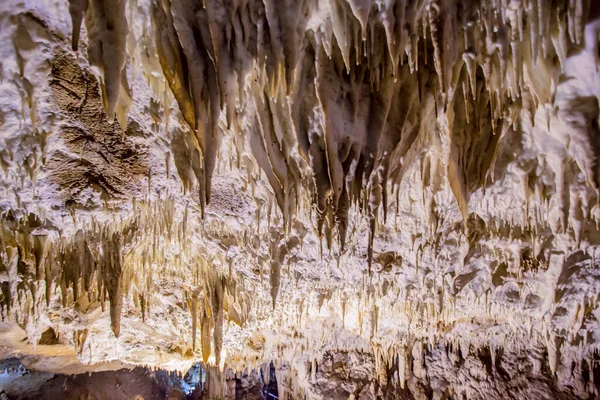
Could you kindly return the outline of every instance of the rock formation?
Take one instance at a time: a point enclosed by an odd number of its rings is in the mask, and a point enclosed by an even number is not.
[[[197,360],[215,371],[212,396],[229,396],[225,377],[258,372],[268,381],[270,361],[274,365],[279,398],[587,398],[600,394],[600,269],[596,251],[600,243],[600,3],[591,0],[209,0],[5,0],[0,6],[0,335],[3,357],[18,357],[30,369],[71,374],[130,365],[184,372]]]

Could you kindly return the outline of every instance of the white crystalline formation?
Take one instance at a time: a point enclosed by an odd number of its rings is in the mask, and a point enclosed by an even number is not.
[[[600,243],[600,3],[593,0],[69,0],[2,4],[0,104],[0,210],[3,218],[0,242],[1,336],[9,352],[53,354],[38,342],[48,328],[86,365],[111,360],[173,369],[192,359],[237,370],[264,367],[275,359],[280,397],[355,398],[403,393],[418,398],[458,396],[469,398],[547,394],[586,397],[600,389],[599,321],[600,274],[595,251]]]

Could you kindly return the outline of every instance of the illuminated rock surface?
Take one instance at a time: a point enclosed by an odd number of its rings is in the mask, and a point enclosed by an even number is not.
[[[279,398],[591,398],[600,391],[600,271],[596,251],[600,242],[600,3],[592,0],[29,0],[0,2],[0,356],[18,358],[28,370],[71,375],[98,370],[87,381],[71,380],[82,385],[111,386],[119,369],[139,366],[140,397],[169,395],[152,370],[186,372],[197,360],[214,373],[213,396],[234,396],[227,383],[261,370],[266,378],[273,360]]]

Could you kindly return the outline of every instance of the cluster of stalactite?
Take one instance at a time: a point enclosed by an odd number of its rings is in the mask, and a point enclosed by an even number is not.
[[[245,315],[247,315],[247,305],[242,300],[241,305],[236,298],[236,282],[218,273],[215,268],[209,268],[199,272],[202,274],[201,283],[189,296],[189,307],[192,317],[192,329],[193,351],[196,347],[197,331],[200,325],[200,340],[203,360],[207,363],[211,353],[211,339],[214,350],[216,364],[221,363],[221,353],[223,341],[223,330],[225,313],[229,320],[240,326],[244,323]]]
[[[9,215],[4,216],[2,223],[3,232],[0,248],[1,259],[0,270],[3,276],[2,285],[2,320],[14,317],[21,326],[25,327],[31,318],[35,320],[44,303],[48,307],[52,299],[54,288],[59,288],[62,303],[64,307],[76,302],[83,296],[87,296],[89,301],[96,300],[101,302],[103,308],[107,300],[110,305],[111,327],[115,335],[119,337],[123,289],[122,277],[123,273],[123,255],[122,246],[128,244],[132,239],[127,232],[115,232],[105,228],[100,228],[90,232],[80,230],[69,240],[49,240],[47,235],[34,233],[43,224],[32,213],[27,217],[17,219]]]
[[[108,118],[111,122],[116,115],[123,131],[127,124],[127,112],[131,103],[131,95],[125,72],[126,58],[126,44],[128,27],[125,15],[126,7],[126,0],[71,0],[68,4],[72,22],[72,50],[78,50],[79,46],[81,26],[84,19],[87,32],[87,52],[90,64],[96,68],[100,79],[102,94]]]
[[[509,0],[481,1],[453,0],[382,1],[334,0],[230,0],[226,1],[160,0],[148,2],[148,17],[136,53],[128,53],[126,7],[141,7],[142,0],[70,0],[74,50],[83,41],[78,34],[85,15],[87,31],[87,55],[97,74],[109,120],[115,116],[124,131],[130,94],[126,71],[141,66],[155,97],[149,106],[155,125],[166,121],[173,160],[184,186],[184,198],[133,204],[127,219],[99,222],[120,214],[108,203],[123,195],[118,190],[102,192],[106,207],[80,211],[72,199],[65,206],[74,223],[61,223],[50,202],[37,201],[37,216],[29,214],[26,185],[13,190],[27,217],[5,212],[0,219],[0,309],[3,319],[16,320],[35,344],[42,332],[34,327],[52,303],[86,312],[86,305],[97,301],[110,315],[112,332],[118,338],[128,298],[145,323],[158,295],[185,294],[178,305],[191,317],[191,349],[199,349],[205,362],[222,363],[224,326],[228,320],[242,327],[249,318],[250,305],[266,308],[265,292],[258,289],[250,300],[244,287],[253,277],[237,278],[231,271],[244,272],[249,260],[261,281],[267,265],[272,308],[284,298],[273,318],[277,330],[295,332],[299,345],[279,347],[279,359],[291,359],[320,347],[330,331],[305,339],[301,334],[315,324],[323,304],[334,309],[346,330],[371,342],[379,382],[395,380],[403,390],[413,375],[425,376],[425,347],[443,342],[447,358],[461,361],[472,345],[485,343],[493,359],[501,346],[516,347],[528,342],[542,343],[550,372],[569,378],[590,373],[590,365],[597,362],[596,319],[596,253],[598,166],[598,98],[570,88],[568,80],[583,85],[598,79],[598,40],[600,7],[592,1]],[[233,190],[259,182],[262,173],[271,188],[267,202],[256,196],[256,224],[239,228],[217,218],[196,224],[196,210],[203,215],[211,194],[211,177],[219,165],[221,141],[229,134],[235,147],[227,160],[249,174]],[[347,273],[333,285],[310,269],[316,262],[310,247],[301,255],[303,238],[310,230],[296,217],[308,205],[314,207],[316,231],[330,249],[339,241],[338,268],[352,228],[353,207],[369,220],[368,264],[375,263],[375,274],[360,277],[355,242],[347,254]],[[372,253],[380,218],[419,202],[401,190],[409,185],[423,191],[423,204],[414,205],[416,224],[403,226],[410,237],[385,238],[388,252]],[[512,174],[522,179],[523,214],[509,213],[517,196],[489,196],[473,207],[472,194]],[[476,317],[511,331],[507,337],[459,338],[460,322]],[[18,160],[23,150],[8,146],[2,168],[16,164],[16,175],[36,181],[44,161]],[[590,78],[565,76],[566,65],[581,53],[593,54]],[[432,194],[446,189],[463,223],[438,208]],[[547,158],[542,148],[524,149],[536,130],[544,131],[541,141],[553,142]],[[182,123],[169,130],[170,97],[177,101]],[[157,273],[175,277],[177,288],[157,288]],[[88,329],[76,330],[72,341],[79,350],[85,345]],[[411,335],[406,339],[384,324],[389,316]],[[126,183],[129,160],[110,174]],[[20,61],[30,43],[21,39],[13,43]],[[283,216],[283,225],[270,225],[276,202]],[[199,189],[199,207],[187,202],[187,190]],[[35,132],[45,158],[48,132]],[[262,363],[262,344],[246,363]],[[74,125],[70,141],[88,142]],[[147,169],[150,199],[157,172]],[[220,250],[205,251],[196,245],[205,239]],[[327,286],[316,300],[305,294],[322,287]],[[89,125],[98,114],[87,113],[80,124]],[[97,170],[115,162],[93,146],[105,160]],[[28,94],[33,127],[36,104]],[[80,186],[94,188],[95,179],[84,179]],[[297,285],[293,290],[282,278],[282,272]],[[82,154],[84,146],[70,151],[90,163]],[[75,179],[54,180],[65,188]],[[61,176],[73,176],[69,167],[61,169]],[[20,64],[23,85],[28,82]],[[357,345],[349,340],[348,353]],[[229,263],[229,275],[220,267]],[[266,216],[268,229],[260,229]]]
[[[41,333],[36,330],[41,315],[47,312],[52,302],[59,301],[64,309],[72,307],[85,311],[85,304],[100,302],[103,311],[106,305],[109,311],[112,331],[117,338],[120,334],[121,320],[124,297],[130,298],[144,321],[149,317],[156,285],[156,274],[189,274],[190,281],[186,287],[187,308],[192,316],[192,347],[195,351],[198,326],[200,331],[203,358],[207,362],[212,350],[219,364],[223,339],[223,326],[227,320],[242,326],[248,316],[250,303],[240,280],[194,254],[182,254],[174,261],[164,250],[175,242],[182,248],[190,247],[186,235],[187,219],[177,220],[174,216],[174,202],[167,201],[153,204],[138,203],[134,205],[134,217],[125,221],[102,223],[95,221],[85,224],[72,235],[60,237],[53,231],[47,229],[47,224],[33,215],[16,219],[10,212],[2,217],[2,234],[0,238],[0,300],[2,320],[14,320],[31,335],[30,340],[36,344]],[[86,341],[76,332],[73,338],[74,345],[80,349]]]
[[[156,60],[190,130],[185,156],[198,181],[201,208],[210,200],[211,180],[224,130],[235,131],[239,162],[248,147],[254,157],[242,159],[263,169],[288,226],[303,197],[316,205],[318,232],[331,243],[336,231],[342,252],[346,241],[349,208],[356,204],[369,219],[371,227],[368,260],[372,263],[372,245],[380,211],[386,220],[390,196],[397,195],[405,170],[415,160],[422,162],[423,185],[436,188],[446,177],[465,221],[468,217],[470,193],[495,179],[493,171],[500,143],[508,130],[520,130],[524,123],[535,125],[536,114],[556,112],[543,105],[551,104],[569,50],[597,47],[597,35],[585,35],[586,22],[596,19],[599,9],[591,1],[507,0],[483,1],[450,0],[326,1],[225,1],[159,0],[150,5],[154,35],[146,47],[145,69],[151,70],[151,56]],[[110,27],[103,38],[121,37],[124,21],[123,0],[102,16]],[[591,187],[598,187],[596,154],[585,150],[577,161]],[[91,46],[97,46],[93,28],[104,23],[97,12],[98,3],[110,8],[112,2],[90,2],[86,15]],[[110,116],[116,94],[116,70],[105,76]],[[81,4],[72,0],[74,32],[79,30]],[[584,147],[593,148],[591,135],[576,138]],[[218,125],[223,113],[226,126]]]

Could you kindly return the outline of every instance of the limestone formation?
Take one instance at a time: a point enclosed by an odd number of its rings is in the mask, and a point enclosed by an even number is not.
[[[0,4],[0,274],[0,342],[4,357],[39,355],[26,368],[71,374],[88,371],[105,362],[113,369],[134,365],[182,372],[199,360],[210,374],[211,396],[233,396],[226,386],[244,374],[269,380],[272,360],[280,398],[588,398],[600,394],[600,261],[595,253],[600,243],[600,3],[593,0],[44,0],[5,1]]]

